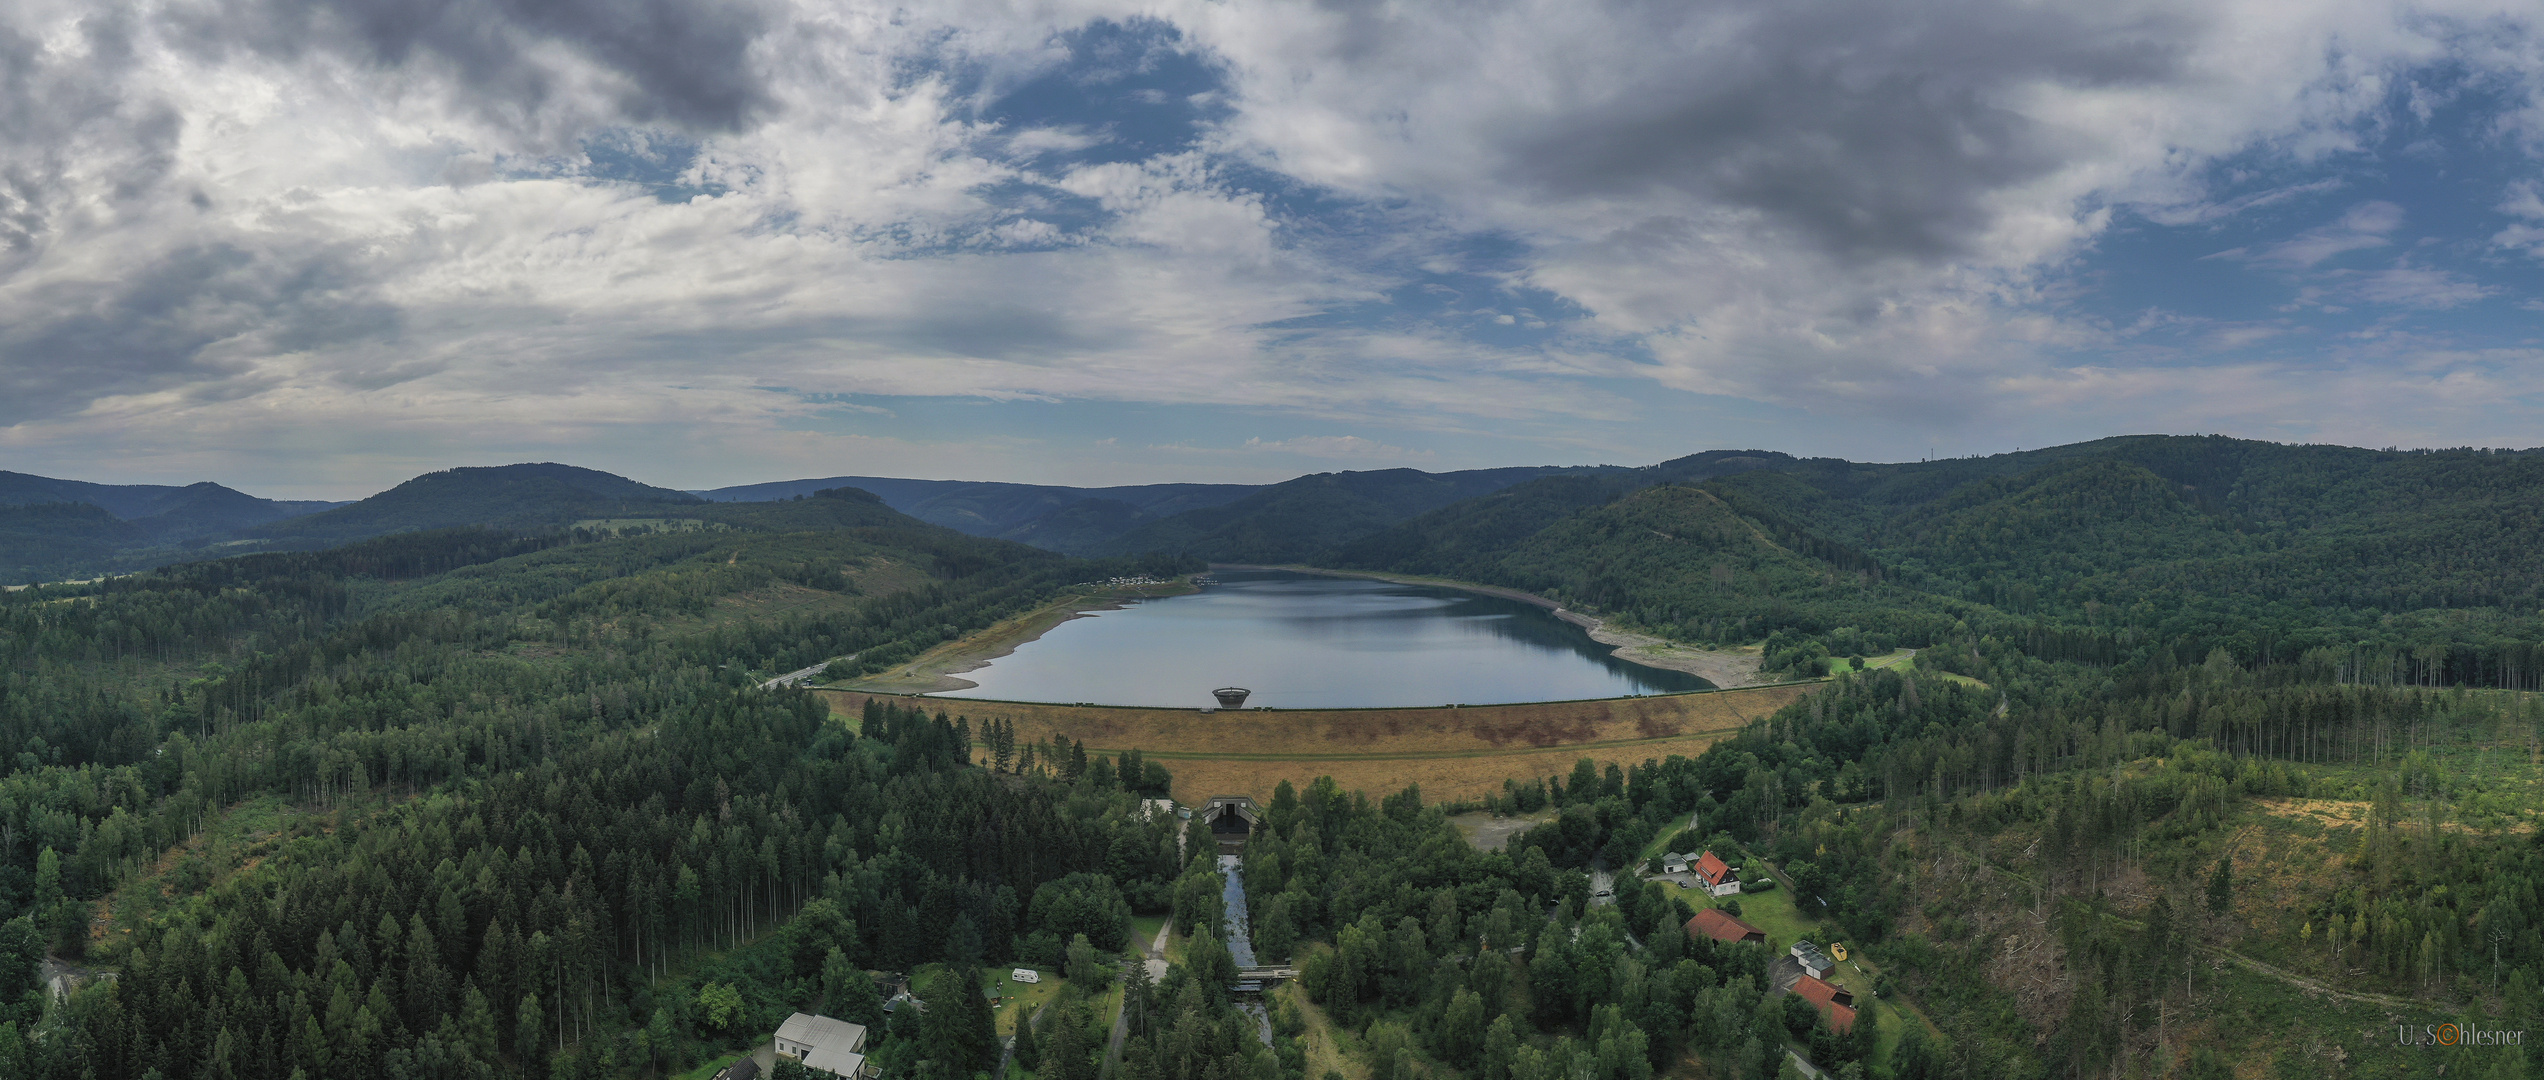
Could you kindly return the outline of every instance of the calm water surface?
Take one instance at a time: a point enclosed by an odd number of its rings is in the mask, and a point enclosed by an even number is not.
[[[1199,593],[1140,602],[1067,622],[984,668],[960,675],[978,687],[935,696],[1199,708],[1213,705],[1210,690],[1228,685],[1251,688],[1248,707],[1311,708],[1487,704],[1607,697],[1706,689],[1711,685],[1697,676],[1622,662],[1581,630],[1532,605],[1446,589],[1272,571],[1224,571]]]

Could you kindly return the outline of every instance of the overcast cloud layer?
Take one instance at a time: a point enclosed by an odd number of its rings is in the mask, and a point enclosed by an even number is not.
[[[2532,5],[2187,0],[1639,3],[1586,0],[866,4],[723,0],[200,0],[126,5],[23,0],[0,9],[0,467],[104,481],[221,480],[267,496],[350,497],[447,465],[558,458],[687,487],[844,472],[1075,482],[1271,479],[1318,469],[1649,460],[1733,444],[1892,460],[2159,430],[2402,446],[2543,444],[2544,47]]]

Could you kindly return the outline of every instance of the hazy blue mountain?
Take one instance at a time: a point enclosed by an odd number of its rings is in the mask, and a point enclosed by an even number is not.
[[[206,481],[186,486],[103,484],[0,471],[0,584],[69,579],[136,570],[193,557],[209,543],[230,538],[243,529],[334,507],[337,503],[267,500]]]
[[[280,521],[252,530],[249,537],[301,546],[344,541],[402,531],[472,525],[518,528],[565,525],[589,518],[676,516],[682,509],[699,507],[707,501],[687,492],[655,487],[606,472],[552,463],[450,469],[420,476],[364,500],[316,514]]]
[[[232,527],[321,511],[343,504],[331,502],[260,499],[208,481],[183,486],[102,484],[0,471],[0,507],[50,503],[79,503],[99,507],[121,520],[132,521],[174,514],[188,521],[233,522]]]
[[[1163,484],[1089,488],[990,482],[842,476],[735,486],[693,493],[718,502],[768,501],[793,498],[826,488],[855,487],[877,494],[893,509],[925,521],[972,535],[1015,540],[1058,551],[1082,555],[1145,522],[1195,509],[1222,505],[1261,489],[1258,485],[1200,484]]]
[[[1640,472],[1613,466],[1568,467],[1545,466],[1476,470],[1436,474],[1409,469],[1312,474],[1257,490],[1224,505],[1191,510],[1143,524],[1095,549],[1101,553],[1125,554],[1161,552],[1227,562],[1282,563],[1308,560],[1409,518],[1464,500],[1497,492],[1520,483],[1556,475],[1591,476]]]

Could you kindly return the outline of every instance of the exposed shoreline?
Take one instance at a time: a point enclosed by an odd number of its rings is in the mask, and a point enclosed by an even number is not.
[[[1008,655],[1067,621],[1126,606],[1127,601],[1188,594],[1199,590],[1188,578],[1139,594],[1083,594],[1062,598],[956,641],[943,643],[896,669],[833,684],[832,688],[891,694],[930,694],[972,689],[981,684],[958,677]],[[1213,564],[1211,569],[1272,570],[1453,589],[1525,603],[1545,609],[1559,619],[1583,629],[1597,643],[1610,646],[1614,657],[1640,666],[1695,675],[1723,690],[1767,684],[1755,653],[1743,650],[1699,650],[1605,626],[1604,621],[1574,612],[1545,597],[1510,588],[1420,576],[1330,569],[1297,565]]]
[[[938,645],[898,668],[831,684],[827,688],[889,694],[930,694],[976,688],[979,683],[956,677],[1009,655],[1063,623],[1099,612],[1124,609],[1129,601],[1190,594],[1199,590],[1187,577],[1174,582],[1138,592],[1117,591],[1100,594],[1077,594],[1059,599],[965,637]]]
[[[1549,598],[1510,588],[1415,575],[1326,569],[1301,565],[1212,564],[1213,569],[1264,569],[1454,589],[1526,603],[1547,609],[1558,619],[1582,628],[1593,641],[1612,647],[1612,656],[1642,666],[1696,675],[1722,690],[1771,683],[1759,670],[1761,656],[1749,650],[1703,650],[1680,645],[1659,638],[1608,628],[1604,621],[1569,610]]]

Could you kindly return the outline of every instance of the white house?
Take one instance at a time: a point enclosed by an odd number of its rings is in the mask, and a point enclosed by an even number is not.
[[[1736,894],[1741,891],[1741,884],[1735,872],[1711,851],[1705,851],[1691,866],[1694,873],[1701,880],[1708,895],[1719,897]]]
[[[772,1042],[776,1054],[796,1059],[808,1069],[824,1071],[852,1080],[865,1075],[865,1060],[862,1050],[867,1031],[864,1026],[825,1016],[795,1013],[780,1026]]]
[[[1672,852],[1664,854],[1661,858],[1664,872],[1671,874],[1685,873],[1689,865],[1697,856],[1692,853],[1680,853]]]

